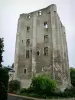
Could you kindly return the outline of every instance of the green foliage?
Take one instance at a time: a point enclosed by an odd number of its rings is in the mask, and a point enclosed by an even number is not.
[[[20,91],[21,95],[32,96],[30,97],[44,98],[70,98],[75,97],[75,68],[70,68],[71,83],[73,86],[68,89],[68,88],[64,90],[66,91],[62,92],[61,91],[59,92],[55,91],[56,87],[56,81],[51,79],[49,76],[41,75],[43,76],[38,76],[33,78],[30,86],[28,89],[23,89]]]
[[[20,89],[20,82],[17,80],[11,80],[9,83],[9,92],[14,93],[18,92]]]
[[[20,93],[24,93],[28,91],[27,90],[26,88],[22,88],[20,91]]]
[[[67,97],[75,97],[75,88],[73,87],[69,88],[71,89],[65,89],[64,93],[68,94],[67,95]]]
[[[8,71],[4,68],[0,68],[0,100],[6,100],[7,98],[8,85],[9,75],[8,76]]]
[[[58,95],[60,97],[66,98],[70,98],[75,97],[75,88],[71,87],[73,88],[67,89],[66,88],[64,92],[57,93],[56,95]]]
[[[41,75],[43,76],[38,76],[33,78],[32,81],[31,85],[30,86],[31,90],[35,93],[39,94],[43,94],[50,95],[50,93],[54,92],[56,88],[56,81],[51,79],[49,79],[51,78],[45,75]]]
[[[70,75],[71,79],[71,83],[75,88],[75,68],[70,68]]]
[[[32,92],[27,92],[29,91],[25,88],[24,88],[20,90],[20,94],[18,95],[29,96],[27,97],[31,96],[29,97],[42,98],[71,98],[75,97],[75,88],[65,89],[65,91],[63,92],[53,92],[48,95],[46,94],[39,94]]]
[[[2,38],[0,38],[0,67],[2,67],[2,64],[1,63],[3,62],[2,58],[3,58],[2,54],[4,51],[4,42],[3,44],[4,39]]]
[[[43,76],[38,76],[33,78],[30,86],[28,89],[24,88],[20,90],[20,95],[31,96],[29,97],[43,98],[70,98],[75,97],[75,88],[74,87],[68,88],[70,89],[65,89],[65,91],[63,92],[60,91],[60,92],[55,91],[56,87],[56,81],[51,79],[47,76],[41,75]]]
[[[34,77],[32,80],[30,87],[26,89],[27,88],[22,88],[19,93],[19,94],[33,97],[42,98],[47,98],[45,97],[53,94],[54,91],[55,93],[56,85],[56,81],[51,79],[49,76],[45,75],[41,75],[41,76]]]
[[[0,84],[0,100],[6,100],[7,98],[7,91],[3,83],[1,81]]]

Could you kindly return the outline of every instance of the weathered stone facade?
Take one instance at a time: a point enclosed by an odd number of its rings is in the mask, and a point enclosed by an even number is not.
[[[60,86],[64,87],[70,84],[69,67],[68,56],[67,45],[66,38],[65,27],[63,26],[57,13],[57,8],[55,4],[52,4],[46,8],[36,11],[26,14],[21,14],[19,20],[18,19],[18,24],[16,40],[15,59],[14,65],[15,70],[14,79],[18,78],[19,79],[21,80],[22,86],[27,87],[30,83],[31,78],[36,75],[44,73],[49,73],[52,78],[57,80],[57,81],[60,85]]]

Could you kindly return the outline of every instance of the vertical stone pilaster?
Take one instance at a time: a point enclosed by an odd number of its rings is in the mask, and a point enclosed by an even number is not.
[[[33,19],[33,34],[32,47],[32,75],[33,77],[36,73],[36,26],[37,28],[36,23],[36,18],[37,18],[34,14]]]
[[[57,81],[62,82],[62,78],[61,80],[62,74],[61,76],[62,72],[62,69],[61,71],[62,67],[62,64],[61,59],[62,61],[61,56],[61,30],[60,23],[60,19],[57,13],[58,12],[54,12],[55,16],[55,20],[56,34],[56,47],[57,45],[56,51],[56,55],[55,60],[56,66],[55,70],[56,80],[59,80]]]
[[[56,35],[55,26],[55,22],[54,17],[55,19],[54,15],[54,11],[52,9],[51,14],[51,25],[52,37],[52,48],[53,46],[52,50],[53,58],[52,56],[53,60],[53,71],[52,69],[53,73],[53,79],[55,79],[55,74],[54,70],[56,66],[55,62],[54,64],[55,52],[57,47],[56,46]]]
[[[15,51],[15,56],[14,67],[14,71],[15,71],[14,75],[14,79],[17,79],[17,75],[18,65],[18,61],[19,49],[19,34],[18,32],[16,36],[16,40]]]
[[[70,85],[71,84],[70,77],[69,62],[68,55],[68,50],[67,46],[66,37],[65,27],[63,27],[64,35],[64,42],[65,42],[64,46],[65,50],[65,73],[67,84]]]

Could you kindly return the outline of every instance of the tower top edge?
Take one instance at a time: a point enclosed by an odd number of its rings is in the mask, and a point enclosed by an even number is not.
[[[24,13],[20,14],[20,17],[23,16],[30,14],[36,13],[37,12],[42,11],[46,9],[54,7],[55,8],[57,8],[56,4],[52,4],[48,6],[47,7],[34,11],[28,13]]]

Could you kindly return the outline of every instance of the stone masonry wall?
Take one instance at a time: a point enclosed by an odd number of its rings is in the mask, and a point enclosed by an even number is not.
[[[32,77],[41,73],[41,74],[45,74],[45,73],[49,74],[52,78],[57,80],[58,84],[59,84],[66,87],[70,82],[69,71],[68,53],[67,49],[66,34],[64,26],[63,26],[57,13],[57,9],[56,5],[52,4],[46,8],[26,14],[21,14],[19,19],[18,21],[18,25],[16,39],[15,56],[15,65],[14,69],[15,69],[14,79],[20,79],[23,84],[24,80],[29,80],[29,84]],[[44,55],[44,49],[47,48],[48,48],[48,54],[46,55]],[[26,58],[26,51],[29,50],[29,58]],[[29,45],[27,45],[27,39],[31,40],[30,41]],[[46,36],[46,41],[45,39]]]

